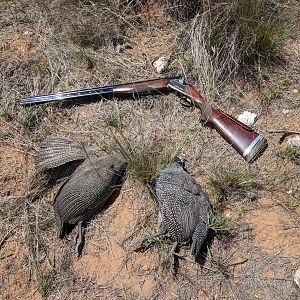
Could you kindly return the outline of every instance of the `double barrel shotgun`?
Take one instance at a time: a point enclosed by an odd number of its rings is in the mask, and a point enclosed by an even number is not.
[[[237,120],[237,119],[218,108],[213,108],[197,91],[194,87],[184,84],[182,76],[175,76],[173,77],[161,78],[130,83],[100,87],[62,92],[45,95],[23,97],[20,101],[20,105],[29,105],[60,101],[85,101],[90,98],[106,99],[112,97],[132,97],[137,98],[141,96],[153,94],[163,94],[171,92],[175,92],[179,94],[186,105],[193,106],[199,109],[201,113],[201,120],[205,123],[216,129],[219,134],[249,163],[253,162],[264,152],[268,145],[266,139],[257,133],[250,127]]]

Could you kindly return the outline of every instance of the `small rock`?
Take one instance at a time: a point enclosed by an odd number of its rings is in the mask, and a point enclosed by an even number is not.
[[[257,118],[257,115],[255,113],[247,112],[249,111],[244,111],[243,113],[238,116],[237,117],[238,120],[243,123],[249,126],[253,125],[255,122]]]
[[[287,191],[287,194],[292,194],[293,193],[293,189],[292,191],[291,189]]]
[[[293,89],[293,93],[296,94],[300,93],[299,92],[298,89]]]
[[[287,114],[291,111],[287,109],[283,109],[282,112],[283,114]]]
[[[296,135],[288,139],[288,145],[294,147],[300,147],[300,135]]]
[[[299,269],[295,272],[294,277],[294,281],[298,286],[300,289],[300,269]]]
[[[115,52],[118,54],[122,52],[127,49],[133,49],[133,46],[128,42],[124,43],[126,44],[117,44],[117,46],[115,48]]]
[[[157,60],[152,63],[153,67],[156,69],[157,73],[161,74],[162,73],[167,69],[169,62],[170,56],[166,57],[168,56],[163,56],[161,57]]]

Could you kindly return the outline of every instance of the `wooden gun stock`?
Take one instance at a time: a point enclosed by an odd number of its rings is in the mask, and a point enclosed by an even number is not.
[[[266,150],[267,146],[267,142],[265,138],[256,133],[253,129],[242,123],[233,117],[227,114],[221,110],[212,108],[212,112],[210,117],[207,120],[208,123],[217,130],[220,135],[249,163],[253,162]]]
[[[203,97],[198,93],[196,89],[190,86],[182,84],[178,82],[173,82],[169,86],[186,97],[191,100],[194,105],[201,110],[202,115],[202,119],[205,123],[209,124],[218,131],[218,133],[249,163],[254,162],[266,149],[268,145],[266,139],[258,134],[250,127],[239,121],[235,118],[219,109],[212,108],[211,105],[204,101]]]

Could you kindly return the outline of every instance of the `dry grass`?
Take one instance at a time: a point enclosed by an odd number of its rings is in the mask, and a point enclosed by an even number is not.
[[[282,51],[285,41],[294,33],[296,28],[295,24],[298,8],[296,3],[288,1],[283,3],[281,2],[265,0],[262,1],[254,0],[249,1],[239,0],[227,1],[220,3],[217,1],[203,1],[201,10],[191,23],[191,45],[192,55],[197,72],[200,87],[204,94],[210,98],[220,97],[224,89],[228,84],[232,84],[232,80],[238,75],[247,73],[257,77],[262,66],[268,66],[283,59]]]
[[[269,134],[270,148],[259,161],[248,168],[232,147],[226,144],[215,131],[201,125],[199,113],[182,107],[175,95],[152,96],[133,100],[98,102],[85,105],[65,107],[57,103],[29,108],[21,108],[18,103],[21,96],[105,85],[158,77],[150,63],[154,58],[171,53],[172,64],[166,76],[184,71],[190,82],[199,87],[206,96],[218,95],[229,78],[237,69],[241,58],[237,52],[237,37],[234,30],[228,31],[228,42],[221,52],[212,53],[204,36],[215,32],[213,11],[204,13],[205,7],[198,1],[192,2],[200,8],[188,6],[191,1],[169,1],[158,10],[157,1],[50,1],[0,1],[3,17],[0,21],[1,50],[0,55],[0,169],[0,213],[1,217],[0,242],[0,294],[5,299],[31,299],[35,297],[50,299],[194,299],[296,299],[298,292],[292,281],[293,272],[298,266],[299,254],[296,250],[299,225],[299,166],[295,162],[294,150],[289,151],[282,157],[273,155],[278,147],[277,137]],[[83,256],[78,262],[74,258],[72,241],[59,241],[53,216],[52,203],[57,187],[46,192],[43,178],[37,177],[34,170],[34,155],[36,143],[49,136],[62,136],[75,139],[104,154],[121,148],[130,161],[130,175],[117,202],[89,224]],[[188,169],[218,204],[215,219],[209,219],[209,226],[220,233],[214,240],[203,268],[194,263],[187,247],[180,249],[183,256],[177,278],[172,277],[168,271],[169,244],[159,242],[153,250],[142,253],[130,253],[131,247],[140,236],[157,230],[157,207],[146,192],[144,186],[152,186],[160,167],[179,152],[188,158]],[[260,132],[278,128],[284,124],[288,127],[299,126],[299,100],[292,90],[299,87],[299,55],[296,38],[293,43],[295,51],[289,53],[288,68],[260,69],[260,86],[236,81],[236,91],[229,84],[226,90],[237,97],[234,107],[226,106],[228,111],[235,114],[244,109],[256,111],[263,99],[268,99],[271,110],[262,110],[255,128]],[[192,43],[183,45],[176,44],[187,27],[191,28]],[[117,54],[115,46],[128,40],[134,47]],[[244,96],[254,88],[260,97],[250,101]],[[274,225],[263,222],[269,216],[270,223],[278,214],[282,218]],[[270,240],[265,244],[261,231],[270,233]],[[261,212],[265,216],[257,221],[253,212]],[[282,115],[282,108],[290,109],[288,117]],[[278,248],[273,245],[277,240],[282,241]],[[272,199],[266,204],[259,199]],[[196,12],[200,14],[194,19],[190,19]],[[272,97],[273,91],[281,97]]]

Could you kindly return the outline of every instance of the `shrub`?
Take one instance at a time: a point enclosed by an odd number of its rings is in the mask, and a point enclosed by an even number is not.
[[[234,0],[221,3],[217,1],[203,2],[202,12],[198,14],[192,23],[191,30],[191,42],[192,52],[199,77],[203,90],[216,90],[221,86],[228,84],[228,80],[239,71],[248,69],[249,67],[262,62],[273,62],[275,58],[279,58],[281,54],[281,50],[284,43],[291,34],[294,28],[291,5],[278,3],[268,0]]]

